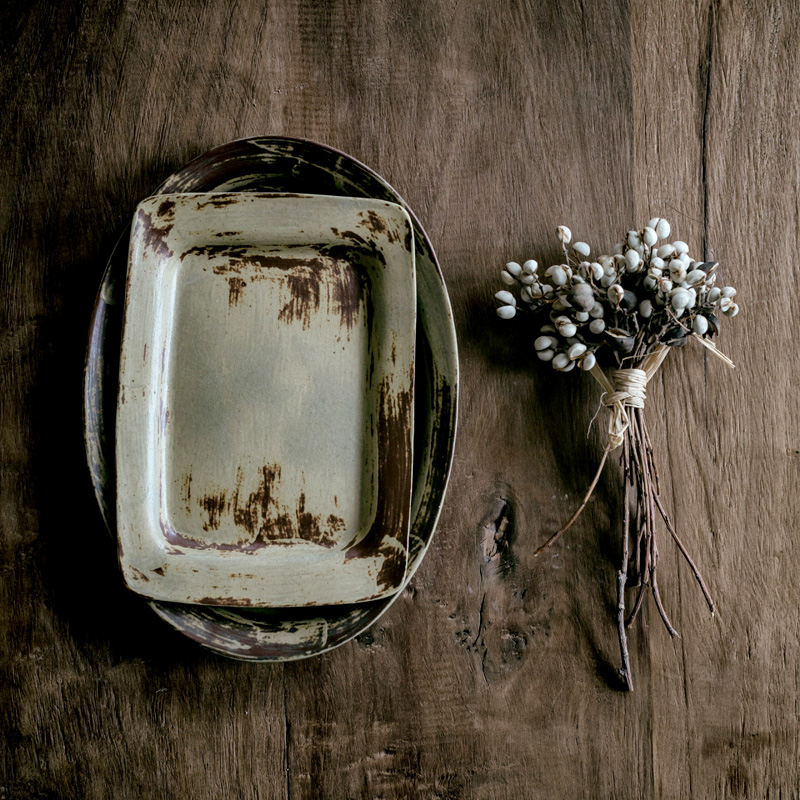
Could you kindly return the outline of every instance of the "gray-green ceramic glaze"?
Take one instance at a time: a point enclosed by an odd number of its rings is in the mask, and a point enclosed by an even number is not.
[[[402,205],[409,212],[414,228],[417,281],[417,332],[415,389],[414,480],[408,565],[403,586],[412,578],[430,544],[443,501],[453,455],[457,418],[458,368],[456,339],[450,304],[439,266],[425,231],[399,195],[379,176],[346,154],[312,142],[281,137],[264,137],[235,141],[209,151],[170,177],[156,194],[187,192],[225,192],[236,191],[323,194],[381,199]],[[251,661],[277,661],[307,658],[338,646],[358,635],[378,619],[399,594],[365,603],[307,608],[231,608],[150,601],[150,605],[162,619],[203,646],[222,655]],[[98,502],[111,532],[116,532],[114,484],[114,431],[127,252],[126,242],[118,243],[103,277],[91,326],[84,396],[87,455]]]
[[[121,566],[127,586],[148,598],[171,602],[271,608],[354,603],[390,596],[400,588],[406,573],[412,487],[413,364],[416,324],[416,286],[411,219],[401,206],[381,200],[331,196],[232,192],[157,195],[140,202],[135,215],[129,255],[116,427],[117,530]]]

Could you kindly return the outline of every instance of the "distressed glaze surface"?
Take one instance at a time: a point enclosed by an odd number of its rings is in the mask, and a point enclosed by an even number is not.
[[[264,191],[324,193],[339,196],[376,197],[403,205],[413,221],[417,277],[417,339],[414,399],[415,414],[414,485],[412,500],[410,548],[404,586],[410,581],[430,546],[443,503],[454,452],[458,399],[458,358],[452,310],[439,265],[425,230],[399,194],[374,172],[351,157],[324,145],[288,137],[262,137],[232,141],[200,156],[165,181],[157,192]],[[373,625],[398,597],[400,593],[366,603],[315,608],[315,618],[326,621],[318,636],[309,637],[304,628],[309,612],[287,608],[280,610],[281,634],[276,633],[274,612],[151,601],[150,606],[165,622],[211,651],[239,660],[282,661],[306,658],[342,645]],[[122,326],[122,290],[126,268],[126,249],[118,245],[112,254],[98,294],[87,361],[85,393],[87,455],[95,491],[109,529],[116,531],[113,473],[114,449],[113,411],[118,381],[115,368]]]
[[[141,594],[161,600],[231,606],[297,606],[355,602],[381,597],[399,588],[406,568],[412,473],[412,407],[415,294],[413,238],[408,214],[397,204],[350,198],[241,193],[159,196],[141,202],[135,216],[131,241],[117,421],[117,514],[121,563],[127,584]]]
[[[765,338],[764,326],[795,325],[800,86],[800,15],[796,2],[473,2],[208,2],[35,0],[5,4],[3,269],[2,440],[2,790],[9,798],[253,800],[485,799],[716,800],[800,798],[800,617],[798,535],[799,363]],[[78,384],[91,310],[106,260],[137,203],[193,157],[224,141],[260,132],[307,136],[352,153],[381,172],[411,204],[435,245],[453,305],[461,362],[459,439],[444,507],[430,546],[409,584],[370,630],[321,658],[254,666],[212,657],[150,613],[149,604],[124,588],[83,471]],[[662,549],[663,594],[683,639],[671,640],[648,607],[632,633],[639,684],[632,696],[617,691],[613,587],[619,552],[620,475],[612,463],[579,522],[544,561],[532,553],[580,504],[604,448],[602,425],[589,426],[600,396],[591,379],[545,371],[491,307],[502,263],[534,256],[547,265],[561,258],[551,229],[563,221],[597,253],[652,216],[667,216],[679,238],[719,263],[747,307],[723,332],[722,348],[738,363],[736,371],[690,349],[667,365],[647,401],[669,511],[709,582],[721,613],[709,621],[693,578],[671,546]],[[352,606],[318,609],[331,643],[348,627]],[[202,610],[212,631],[255,611],[183,606],[175,612]],[[109,373],[120,331],[108,319],[105,353]],[[262,620],[247,631],[255,653],[256,632],[278,637]],[[115,384],[104,442],[113,446]]]

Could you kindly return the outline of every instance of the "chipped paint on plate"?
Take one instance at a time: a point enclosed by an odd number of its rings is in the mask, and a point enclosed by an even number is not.
[[[142,202],[136,212],[131,238],[117,416],[117,515],[121,567],[130,588],[157,600],[222,606],[298,606],[364,602],[398,591],[406,573],[412,476],[414,338],[416,309],[413,230],[407,212],[395,203],[350,198],[249,193],[158,195]]]
[[[351,156],[326,145],[292,137],[266,136],[232,141],[206,152],[180,169],[160,186],[156,194],[183,192],[295,192],[382,199],[402,205],[410,215],[414,229],[417,282],[417,347],[415,353],[414,418],[415,436],[410,548],[404,586],[409,583],[430,547],[442,507],[454,452],[457,425],[459,376],[455,326],[445,283],[433,248],[424,228],[400,195],[382,177]],[[368,603],[274,609],[207,606],[149,600],[150,607],[168,625],[210,651],[229,658],[257,662],[289,661],[318,655],[345,644],[374,624],[403,592],[403,586],[398,592]],[[90,473],[101,513],[110,531],[115,534],[115,416],[127,249],[121,241],[112,253],[100,285],[91,322],[84,385],[85,442]]]

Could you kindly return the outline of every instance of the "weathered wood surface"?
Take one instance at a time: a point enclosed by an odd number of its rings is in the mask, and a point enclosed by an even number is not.
[[[0,555],[0,727],[0,798],[499,798],[800,797],[800,574],[794,540],[798,532],[798,361],[791,354],[797,326],[800,8],[784,2],[512,2],[181,2],[118,0],[51,2],[7,3],[2,12],[0,249],[3,313],[0,341]],[[169,630],[121,585],[82,462],[80,388],[86,329],[103,262],[137,202],[188,159],[227,139],[265,133],[308,136],[346,150],[384,174],[416,210],[438,250],[456,312],[462,363],[460,435],[448,499],[433,547],[408,591],[366,636],[316,660],[273,666],[233,663],[205,653]],[[556,256],[552,228],[562,221],[598,247],[658,212],[693,249],[719,261],[742,295],[743,313],[724,329],[722,345],[740,367],[733,372],[695,347],[667,360],[648,408],[670,507],[708,579],[721,613],[710,621],[690,574],[663,543],[662,593],[684,638],[671,642],[648,607],[631,635],[636,692],[619,692],[613,611],[619,493],[613,468],[581,521],[555,549],[534,561],[535,546],[571,513],[602,449],[598,429],[585,437],[599,394],[592,382],[539,370],[524,343],[490,309],[499,266],[510,258]],[[503,547],[493,556],[494,532],[505,516]]]

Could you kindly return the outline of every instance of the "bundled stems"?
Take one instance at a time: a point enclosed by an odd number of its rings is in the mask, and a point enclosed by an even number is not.
[[[619,673],[629,691],[634,690],[627,638],[627,630],[636,618],[642,606],[645,590],[649,585],[658,614],[671,637],[679,636],[666,611],[659,591],[658,578],[659,553],[656,524],[658,515],[690,568],[713,615],[715,606],[708,589],[695,563],[677,534],[659,497],[659,476],[654,460],[653,451],[642,408],[627,409],[629,423],[622,445],[621,465],[623,470],[624,500],[622,531],[622,552],[620,566],[617,576],[617,627],[621,664]],[[566,525],[556,533],[536,551],[536,556],[552,544],[573,525],[585,508],[598,482],[610,449],[606,448],[596,474],[582,503]],[[631,565],[638,590],[631,612],[626,617],[626,593]]]
[[[625,592],[627,584],[627,577],[629,557],[629,528],[630,516],[629,487],[632,483],[631,479],[629,449],[626,443],[623,453],[624,507],[623,522],[622,553],[621,566],[617,576],[617,626],[622,666],[619,671],[621,676],[625,682],[627,690],[634,691],[627,644],[625,609]]]

